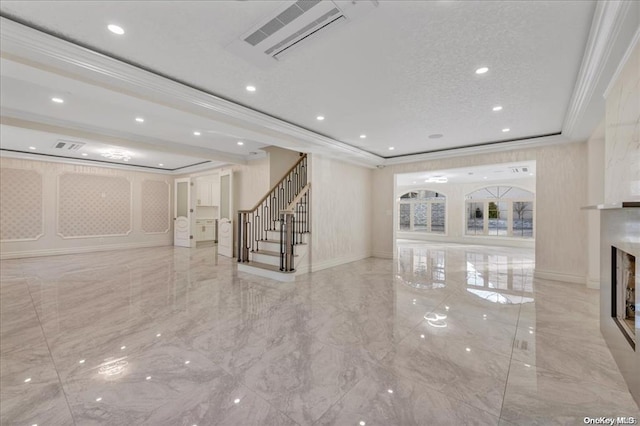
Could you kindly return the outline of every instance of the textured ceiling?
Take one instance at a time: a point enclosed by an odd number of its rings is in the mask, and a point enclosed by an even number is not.
[[[317,38],[267,69],[250,64],[225,48],[229,43],[283,6],[281,2],[248,1],[192,2],[1,2],[2,14],[162,74],[332,138],[385,157],[559,133],[578,74],[594,10],[594,2],[580,1],[461,2],[451,1],[383,1],[372,12]],[[118,23],[127,33],[118,37],[106,30],[108,23]],[[479,66],[489,66],[489,72],[478,76],[474,72]],[[248,83],[257,86],[255,94],[244,91]],[[440,139],[428,139],[428,134],[444,134]],[[322,123],[314,119],[319,113],[327,118]],[[504,107],[499,113],[491,110],[496,104]]]

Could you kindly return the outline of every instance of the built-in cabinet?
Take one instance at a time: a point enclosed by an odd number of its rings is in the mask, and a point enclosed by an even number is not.
[[[196,189],[196,206],[219,206],[220,202],[220,180],[219,175],[211,175],[199,177],[195,179]]]
[[[216,223],[219,218],[220,192],[220,177],[217,173],[211,175],[199,176],[194,179],[196,199],[196,219],[194,236],[197,242],[204,241],[214,241],[217,239],[216,234]]]

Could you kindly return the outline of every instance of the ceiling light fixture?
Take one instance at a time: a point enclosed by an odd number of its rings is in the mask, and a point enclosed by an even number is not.
[[[237,145],[241,146],[245,144],[244,143],[243,141],[239,141],[238,140]]]
[[[438,139],[443,137],[443,134],[439,134],[435,133],[437,134],[432,134],[427,137],[430,139]]]
[[[119,26],[114,24],[110,24],[107,28],[113,33],[119,35],[123,35],[125,32],[123,28]]]
[[[62,98],[54,97],[50,99],[52,100],[51,101],[55,102],[56,103],[64,103],[64,100]]]
[[[361,139],[365,139],[367,136],[365,134],[361,134],[360,137]]]
[[[320,121],[322,121],[326,118],[323,116],[317,116],[317,120]]]
[[[80,154],[85,157],[88,156],[88,155],[89,154],[85,153]]]
[[[165,165],[162,163],[157,164],[162,167],[163,166]]]
[[[135,120],[137,122],[141,123],[145,121],[144,118],[140,117],[136,117]]]
[[[36,147],[32,146],[30,146],[29,149],[32,150],[36,150]]]
[[[510,130],[510,128],[503,128],[502,131],[504,133],[509,132]]]
[[[492,109],[494,112],[500,111],[504,108],[501,106],[494,106]]]
[[[254,92],[256,91],[256,87],[251,85],[247,85],[249,86],[246,86],[246,90],[249,92]]]
[[[490,70],[486,67],[480,67],[482,68],[478,68],[475,72],[477,74],[484,74]]]
[[[102,151],[101,156],[112,160],[121,160],[126,162],[130,160],[132,158],[133,154],[130,152],[122,150],[109,150],[104,152],[103,153]]]
[[[198,131],[194,131],[193,134],[195,136],[200,136],[201,134],[202,133]]]
[[[396,149],[393,147],[389,147],[388,149],[392,151],[392,150]]]
[[[444,183],[448,182],[448,178],[443,176],[436,176],[434,177],[430,177],[424,181],[426,182],[424,183]]]

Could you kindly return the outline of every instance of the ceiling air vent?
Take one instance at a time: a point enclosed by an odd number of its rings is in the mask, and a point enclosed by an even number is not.
[[[58,149],[68,151],[77,151],[86,144],[82,142],[80,142],[63,140],[59,139],[61,140],[57,140],[53,146],[54,149]]]
[[[294,47],[299,48],[311,40],[328,33],[337,26],[353,20],[378,6],[378,2],[374,0],[359,0],[334,2],[330,0],[299,0],[294,3],[288,2],[285,6],[234,41],[228,46],[229,50],[249,61],[260,66],[267,66],[272,65],[278,60],[282,60],[284,56],[292,51]]]
[[[517,167],[511,167],[511,172],[514,173],[527,173],[529,170],[528,166],[519,166]]]

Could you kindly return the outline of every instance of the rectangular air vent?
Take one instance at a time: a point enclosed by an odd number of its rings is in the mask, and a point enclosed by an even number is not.
[[[510,168],[512,173],[528,173],[529,169],[528,166],[518,166],[516,167],[512,167]]]
[[[77,151],[85,145],[85,143],[81,142],[62,140],[57,140],[53,147],[54,149],[58,149],[68,151]]]
[[[319,35],[325,35],[340,24],[348,22],[368,12],[378,6],[378,2],[374,0],[356,0],[348,2],[339,2],[339,5],[330,0],[299,0],[292,4],[288,2],[284,8],[278,10],[255,27],[231,43],[227,48],[232,52],[255,64],[262,66],[272,65],[289,53],[295,48],[299,48],[312,39],[317,39]]]

